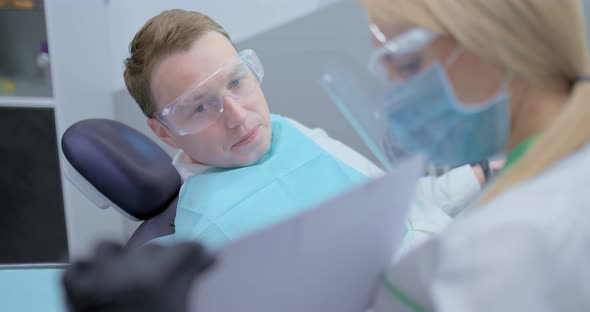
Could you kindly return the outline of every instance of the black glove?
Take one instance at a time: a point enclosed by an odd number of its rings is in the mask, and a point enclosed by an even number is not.
[[[172,246],[149,245],[135,249],[125,249],[120,245],[112,243],[103,243],[97,247],[93,259],[72,263],[63,275],[63,283],[69,310],[73,312],[92,312],[96,311],[109,312],[138,311],[148,312],[187,311],[188,299],[188,294],[193,282],[199,274],[208,269],[214,263],[214,259],[199,243],[184,243]]]

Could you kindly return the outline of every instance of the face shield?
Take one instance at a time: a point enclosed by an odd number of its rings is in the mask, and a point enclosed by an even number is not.
[[[253,50],[244,50],[237,56],[212,73],[205,79],[196,83],[183,94],[165,107],[161,112],[157,112],[153,115],[167,127],[179,135],[198,133],[212,124],[220,117],[224,109],[223,104],[225,95],[231,97],[238,103],[246,100],[255,93],[261,82],[264,74],[263,66]]]
[[[409,155],[422,154],[437,167],[450,168],[487,159],[501,151],[509,135],[509,93],[507,88],[508,78],[499,82],[491,80],[486,88],[491,91],[485,95],[456,92],[447,73],[464,51],[456,45],[446,53],[441,53],[435,45],[439,36],[429,30],[418,28],[400,28],[389,41],[375,25],[369,26],[378,47],[363,58],[369,62],[361,65],[351,59],[339,58],[326,66],[321,84],[332,100],[387,170],[392,170],[396,162]]]

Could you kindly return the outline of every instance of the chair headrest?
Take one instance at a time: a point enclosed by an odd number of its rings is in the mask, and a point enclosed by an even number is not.
[[[172,159],[163,149],[150,139],[136,130],[116,121],[105,119],[89,119],[80,121],[68,128],[62,137],[61,145],[64,155],[73,168],[99,192],[128,214],[139,219],[146,220],[162,212],[177,195],[181,185],[181,180],[178,173],[171,163]]]

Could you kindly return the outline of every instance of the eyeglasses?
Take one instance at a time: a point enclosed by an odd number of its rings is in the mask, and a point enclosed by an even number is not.
[[[420,28],[412,28],[403,32],[394,38],[387,40],[385,35],[379,29],[376,25],[372,24],[368,27],[373,35],[382,45],[371,53],[368,66],[369,70],[380,78],[395,79],[406,79],[421,71],[425,64],[425,48],[429,46],[438,35],[428,30]]]
[[[223,112],[223,96],[230,96],[239,103],[251,96],[261,83],[264,73],[262,65],[254,51],[248,49],[241,52],[237,56],[226,63],[206,78],[192,86],[189,90],[169,104],[160,112],[154,113],[154,117],[170,129],[180,135],[193,134],[201,131],[216,121]]]

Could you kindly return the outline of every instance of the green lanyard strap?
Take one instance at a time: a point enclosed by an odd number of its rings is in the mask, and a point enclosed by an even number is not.
[[[383,284],[389,293],[395,298],[415,312],[427,312],[427,310],[410,298],[398,288],[394,285],[392,281],[388,278],[387,274],[383,274]]]
[[[521,142],[508,153],[505,164],[503,170],[505,171],[510,167],[527,152],[532,145],[537,141],[538,135],[532,135],[526,139]]]

